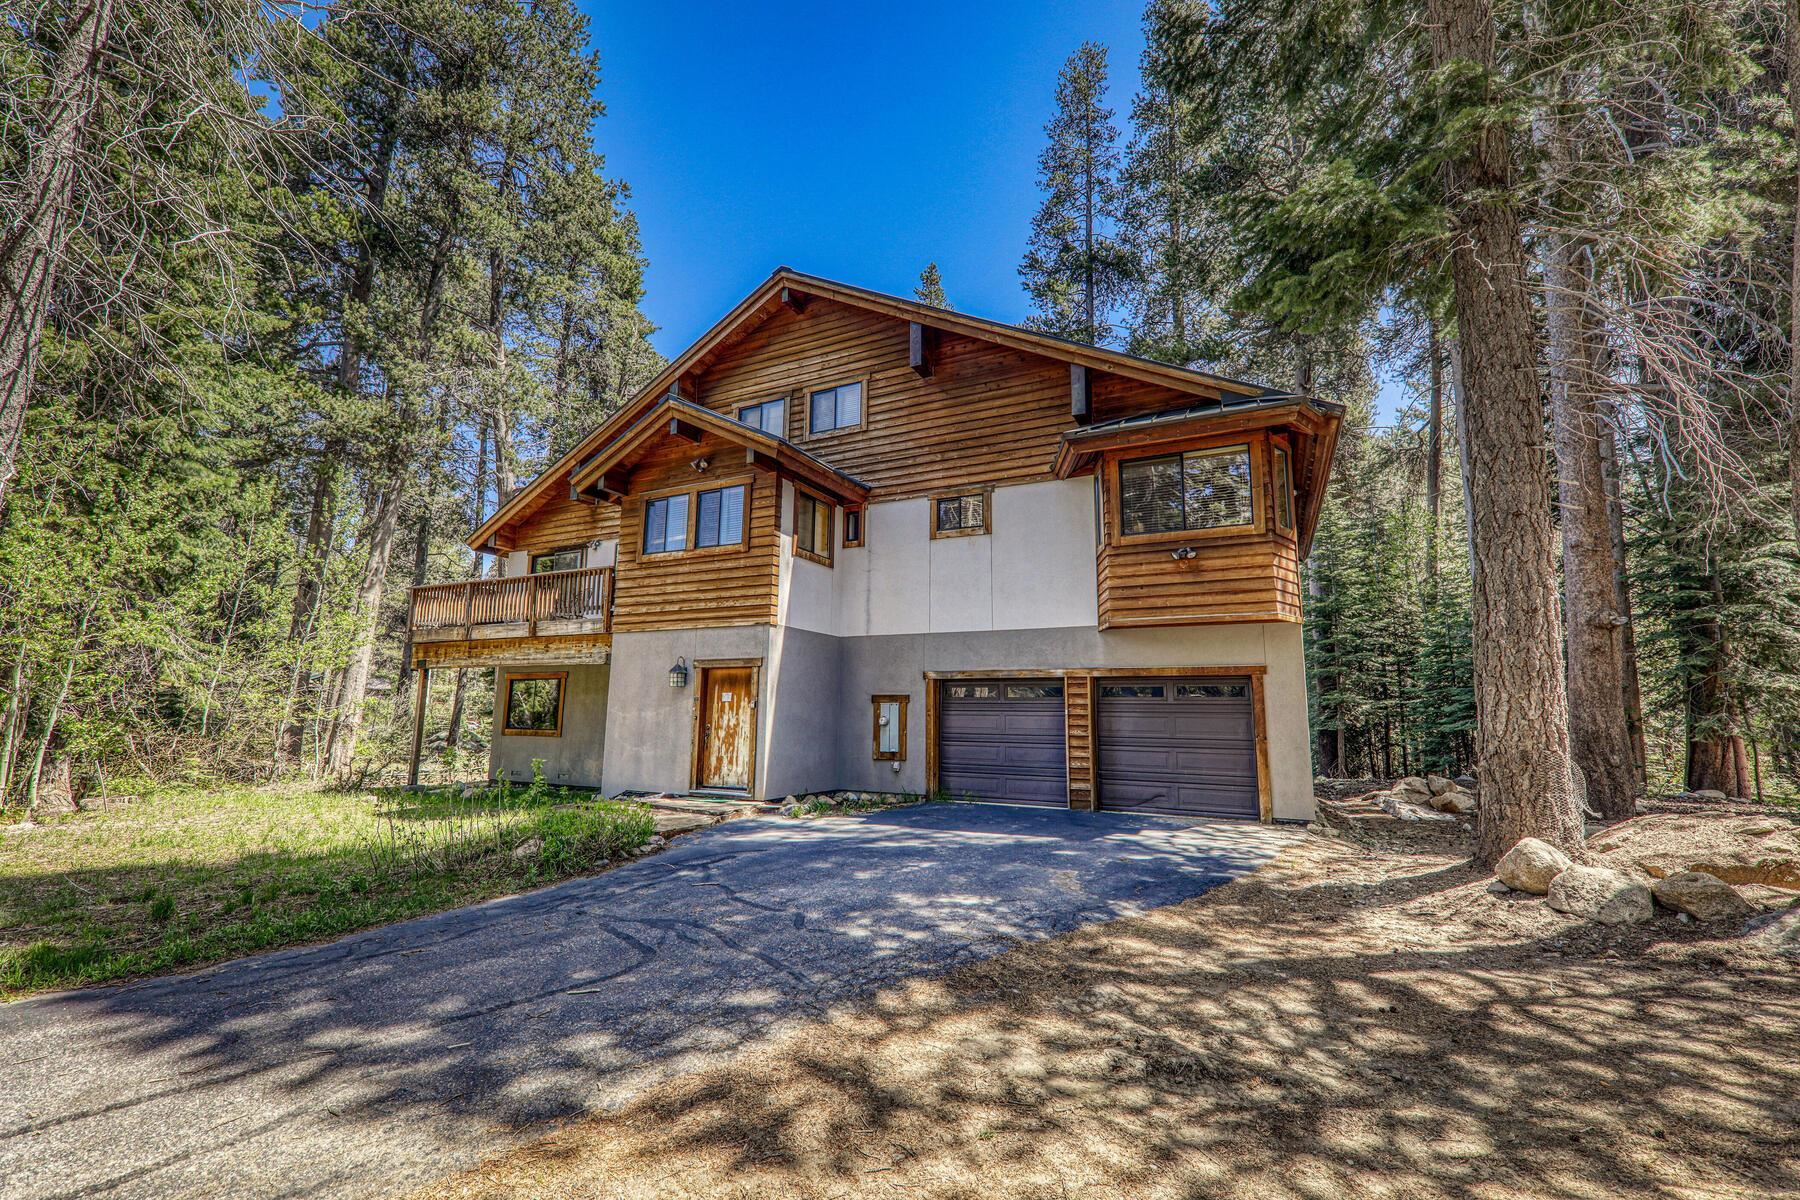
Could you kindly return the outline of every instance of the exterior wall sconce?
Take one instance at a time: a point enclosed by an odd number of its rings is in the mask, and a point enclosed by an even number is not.
[[[677,661],[669,670],[669,685],[673,688],[684,688],[688,682],[689,670],[684,657],[678,657]]]

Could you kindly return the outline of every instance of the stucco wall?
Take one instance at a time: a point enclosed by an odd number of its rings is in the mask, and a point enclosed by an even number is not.
[[[691,785],[693,720],[700,679],[694,663],[714,659],[769,658],[770,626],[748,626],[727,628],[615,633],[612,651],[610,696],[605,719],[605,744],[611,748],[601,782],[609,795],[628,790],[686,791]],[[766,761],[768,705],[759,701],[757,773],[760,778]],[[670,687],[667,674],[679,655],[691,666],[688,686],[679,689]],[[769,672],[765,669],[762,677],[766,694]]]
[[[843,640],[804,629],[785,627],[773,631],[769,664],[764,679],[759,726],[760,745],[759,768],[764,796],[773,797],[837,788],[840,745],[856,735],[855,713],[843,713],[839,702]]]
[[[1264,682],[1274,814],[1279,819],[1305,820],[1313,815],[1309,739],[1300,628],[1293,625],[1262,623],[1100,632],[1090,627],[894,636],[843,640],[840,652],[838,770],[842,788],[922,791],[925,785],[925,671],[1015,670],[1129,667],[1267,667]],[[873,694],[908,694],[907,757],[897,777],[890,763],[874,761],[867,727]]]
[[[605,730],[609,705],[610,666],[529,666],[513,664],[497,667],[490,770],[490,778],[529,782],[532,777],[532,759],[543,758],[545,778],[551,784],[592,787],[601,785],[604,769]],[[560,736],[507,735],[502,732],[507,678],[514,674],[540,674],[549,671],[567,671]]]

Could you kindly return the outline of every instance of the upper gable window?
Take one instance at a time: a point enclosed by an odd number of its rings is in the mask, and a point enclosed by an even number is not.
[[[745,487],[741,484],[698,492],[696,505],[695,547],[702,548],[742,544],[744,533],[744,509]]]
[[[740,407],[737,413],[738,420],[746,425],[778,437],[785,437],[785,399],[777,399]]]
[[[860,426],[863,418],[863,385],[859,382],[851,382],[831,388],[812,391],[809,402],[809,432],[818,434]]]
[[[646,501],[644,524],[644,553],[649,554],[674,552],[687,548],[687,536],[689,495],[683,493]]]
[[[1237,445],[1122,462],[1119,469],[1121,531],[1125,536],[1252,525],[1254,521],[1249,445]]]

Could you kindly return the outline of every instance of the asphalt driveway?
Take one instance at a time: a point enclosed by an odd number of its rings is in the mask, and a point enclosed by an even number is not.
[[[585,880],[358,934],[327,945],[269,954],[126,987],[59,993],[0,1007],[0,1197],[361,1196],[388,1194],[470,1165],[514,1142],[526,1125],[618,1103],[656,1078],[696,1067],[788,1021],[820,1015],[901,979],[999,953],[1010,945],[1188,899],[1259,865],[1299,835],[1262,826],[973,805],[928,805],[843,820],[740,819],[679,840],[663,853]]]

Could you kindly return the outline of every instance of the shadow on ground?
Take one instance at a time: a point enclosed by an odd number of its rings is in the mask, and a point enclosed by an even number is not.
[[[1599,1197],[1800,1196],[1800,971],[1664,920],[1622,934],[1589,928],[1526,897],[1494,897],[1467,865],[1436,856],[1379,855],[1314,841],[1253,878],[1146,917],[1077,933],[884,993],[874,1005],[788,1036],[723,1068],[661,1087],[615,1116],[585,1121],[428,1192],[436,1200],[536,1196],[675,1197],[924,1195],[975,1200],[1033,1197]]]
[[[0,1008],[0,1179],[5,1197],[374,1195],[426,1182],[514,1144],[521,1128],[622,1103],[657,1079],[716,1062],[788,1023],[818,1017],[902,980],[976,962],[1025,941],[1186,900],[1267,860],[1297,835],[1262,827],[936,804],[821,822],[739,820],[681,841],[658,857],[541,891],[358,934],[327,945],[238,960],[192,975],[41,997]]]

